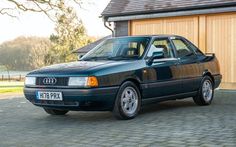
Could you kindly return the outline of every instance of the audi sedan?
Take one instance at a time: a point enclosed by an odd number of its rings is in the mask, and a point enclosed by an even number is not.
[[[142,36],[114,38],[108,39],[86,54],[80,61],[69,63],[54,65],[30,72],[26,77],[24,91],[25,97],[33,104],[41,107],[48,113],[52,115],[64,115],[70,111],[112,111],[115,117],[119,119],[132,119],[140,112],[141,105],[150,103],[187,98],[192,97],[196,104],[201,106],[206,105],[210,105],[214,96],[214,91],[219,85],[222,78],[218,61],[214,54],[203,54],[198,48],[185,38],[179,36],[157,35],[155,36]]]

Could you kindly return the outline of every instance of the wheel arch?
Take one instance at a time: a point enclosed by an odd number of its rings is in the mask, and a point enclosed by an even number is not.
[[[203,72],[203,77],[208,76],[210,77],[213,83],[213,87],[215,85],[215,81],[213,76],[210,71],[207,70]]]
[[[129,81],[135,84],[138,88],[140,92],[140,93],[142,97],[142,91],[140,83],[141,85],[141,83],[139,79],[137,78],[128,78],[124,80],[123,80],[121,84],[120,85],[124,84],[124,83]]]
[[[138,113],[140,109],[142,103],[141,99],[142,100],[141,90],[140,87],[141,89],[140,85],[140,81],[138,79],[134,78],[130,77],[132,78],[127,78],[121,82],[120,87],[121,88],[123,84],[125,84],[127,82],[131,83],[129,82],[131,82],[136,85],[139,91],[140,97],[139,96],[140,102],[138,104],[137,108],[132,116],[128,116],[128,115],[123,113],[125,112],[123,111],[121,105],[120,107],[120,102],[119,100],[120,98],[116,96],[115,102],[113,106],[113,110],[112,111],[114,115],[116,118],[126,120],[131,119],[138,115]],[[117,93],[119,94],[119,92]],[[119,96],[121,95],[117,95]]]

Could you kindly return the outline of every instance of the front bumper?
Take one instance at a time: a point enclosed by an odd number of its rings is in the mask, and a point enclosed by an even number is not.
[[[218,74],[220,75],[216,75],[212,76],[214,77],[214,88],[218,88],[220,84],[222,79],[222,75]]]
[[[72,110],[78,111],[79,110],[93,111],[112,110],[114,105],[115,100],[119,87],[96,88],[86,89],[68,89],[38,88],[29,88],[25,87],[24,90],[24,94],[27,100],[28,100],[33,104],[37,106],[55,109]],[[36,93],[37,91],[52,92],[62,92],[63,96],[63,101],[54,101],[38,100],[36,97]]]

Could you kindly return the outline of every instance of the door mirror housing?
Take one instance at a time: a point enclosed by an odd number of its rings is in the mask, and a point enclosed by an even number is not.
[[[79,61],[84,55],[82,54],[83,55],[78,55],[77,61],[78,60]]]
[[[152,64],[155,59],[161,59],[165,57],[164,54],[164,49],[162,48],[160,48],[159,51],[157,51],[153,52],[152,56],[149,58],[148,63],[150,66]]]

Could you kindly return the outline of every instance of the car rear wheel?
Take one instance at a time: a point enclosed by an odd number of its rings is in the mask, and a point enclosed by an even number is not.
[[[209,76],[205,76],[202,81],[201,84],[199,91],[197,95],[198,96],[193,97],[193,99],[196,104],[201,106],[210,105],[213,99],[214,95],[214,86],[212,80]]]
[[[64,110],[58,110],[54,109],[44,108],[44,109],[48,114],[53,115],[64,115],[70,111]]]
[[[139,90],[137,86],[132,82],[125,82],[120,88],[117,95],[114,108],[113,111],[114,116],[118,119],[122,119],[124,120],[131,119],[137,116],[141,106],[141,95]]]

